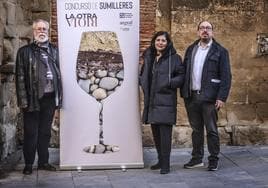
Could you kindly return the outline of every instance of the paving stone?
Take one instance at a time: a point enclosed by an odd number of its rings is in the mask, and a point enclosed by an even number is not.
[[[60,187],[69,188],[75,188],[75,187],[73,183],[72,178],[61,178],[57,179],[46,179],[42,180],[40,179],[37,184],[37,187],[48,188],[62,188]]]
[[[125,172],[119,171],[109,171],[108,173],[108,177],[110,181],[118,181],[123,180],[132,181],[136,181],[138,182],[139,180],[143,180],[144,176],[144,173],[141,172],[144,170],[139,169],[141,170],[134,170],[130,169]]]
[[[243,186],[243,188],[263,188],[268,187],[260,184],[259,186],[257,183],[251,183],[235,182],[226,182],[226,185],[224,185],[224,188],[239,188]]]
[[[130,180],[124,179],[126,180],[111,181],[112,187],[115,188],[127,188],[125,187],[130,188],[148,188],[147,182],[143,180]]]
[[[79,176],[73,177],[73,179],[75,186],[90,185],[104,185],[102,184],[106,185],[110,185],[110,184],[109,180],[107,176],[99,175],[97,176]]]
[[[200,168],[190,169],[185,169],[181,168],[183,169],[177,171],[178,175],[183,178],[186,177],[184,178],[197,179],[195,178],[200,179],[198,178],[203,179],[207,179],[205,178],[209,177],[213,175],[213,172],[209,172],[206,167],[198,167]]]
[[[163,175],[158,173],[160,172],[158,170],[157,174],[153,174],[155,175],[145,177],[147,182],[150,183],[180,183],[182,180],[180,176],[174,171],[171,171],[171,173]]]
[[[72,178],[72,174],[71,172],[61,171],[49,171],[39,170],[37,171],[38,175],[38,180],[45,180],[43,179],[55,180],[65,178]]]
[[[0,187],[3,188],[1,187],[6,188],[36,188],[36,184],[31,182],[22,182],[16,183],[18,182],[15,182],[11,183],[5,183],[1,184],[0,182]]]
[[[191,188],[225,188],[225,185],[217,180],[218,179],[208,180],[206,182],[206,178],[204,178],[204,180],[203,178],[201,182],[200,179],[189,179],[185,180],[185,183]]]
[[[189,185],[188,185],[185,183],[160,183],[156,184],[152,183],[148,185],[151,187],[149,188],[190,188]]]
[[[1,183],[10,182],[18,182],[23,181],[23,176],[21,172],[16,171],[9,173],[4,179],[0,179],[0,185]]]
[[[73,177],[88,176],[106,176],[107,174],[107,170],[84,170],[80,171],[72,171],[71,173]]]
[[[254,147],[248,148],[248,152],[249,151],[254,154],[262,157],[268,157],[268,146],[264,146],[255,148]]]
[[[22,174],[23,164],[23,159],[16,169],[20,169],[11,173],[5,178],[0,180],[0,187],[9,188],[16,188],[41,187],[56,188],[60,187],[73,188],[122,188],[128,187],[151,188],[171,188],[175,187],[182,188],[235,188],[243,186],[243,188],[261,188],[268,187],[268,162],[266,161],[268,150],[268,146],[259,146],[233,147],[227,146],[221,148],[219,166],[219,170],[214,172],[207,171],[207,158],[209,154],[206,148],[204,159],[205,167],[193,169],[184,169],[183,164],[189,161],[191,157],[191,148],[179,149],[172,149],[171,158],[171,173],[164,175],[159,174],[159,170],[150,170],[149,166],[153,164],[157,161],[157,154],[155,148],[144,148],[144,156],[145,168],[141,169],[128,169],[124,172],[120,170],[85,170],[80,172],[76,171],[68,171],[68,170],[52,172],[46,171],[36,171],[36,165],[32,175],[26,176]],[[50,163],[59,166],[59,149],[52,149],[50,152]]]
[[[80,185],[74,187],[76,188],[113,188],[111,184],[94,184],[90,185]]]

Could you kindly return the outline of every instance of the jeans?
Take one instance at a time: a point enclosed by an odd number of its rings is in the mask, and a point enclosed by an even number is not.
[[[192,158],[198,160],[202,160],[204,153],[204,126],[206,129],[208,150],[210,154],[207,160],[218,160],[218,155],[220,150],[219,133],[218,135],[217,121],[218,119],[217,110],[215,107],[215,103],[211,102],[203,101],[200,99],[200,95],[196,93],[189,99],[185,99],[185,104],[188,116],[189,121],[192,129],[192,143],[193,147],[192,154]]]

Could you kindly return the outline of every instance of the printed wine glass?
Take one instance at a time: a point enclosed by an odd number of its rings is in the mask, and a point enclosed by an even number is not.
[[[77,81],[79,85],[86,93],[95,98],[100,105],[99,116],[99,142],[100,143],[88,146],[83,149],[85,152],[98,154],[103,153],[115,152],[119,151],[119,146],[106,144],[104,143],[103,120],[103,104],[104,100],[117,90],[121,85],[124,79],[124,67],[123,60],[117,37],[114,32],[106,31],[91,31],[89,32],[83,32],[82,34],[77,60],[76,73],[77,77]]]

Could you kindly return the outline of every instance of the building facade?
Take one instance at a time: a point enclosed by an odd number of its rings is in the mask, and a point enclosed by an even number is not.
[[[267,95],[268,91],[268,0],[168,0],[140,0],[140,7],[141,16],[140,29],[140,53],[150,44],[151,37],[155,31],[164,30],[168,31],[171,35],[177,50],[183,57],[186,47],[197,38],[197,24],[203,20],[208,20],[213,23],[215,32],[215,38],[229,50],[230,54],[233,78],[232,87],[229,99],[226,105],[219,113],[219,127],[221,139],[221,144],[230,145],[268,144],[268,99]],[[37,18],[45,19],[49,21],[52,27],[50,35],[53,43],[57,44],[57,27],[56,0],[0,0],[0,74],[1,78],[0,89],[0,160],[5,159],[17,150],[18,146],[23,142],[22,135],[22,120],[20,112],[16,105],[14,75],[15,61],[17,49],[21,46],[30,42],[32,38],[31,27],[32,21]],[[178,121],[174,128],[173,137],[173,147],[187,147],[191,145],[191,131],[182,99],[178,96]],[[152,146],[153,144],[149,125],[142,125],[144,146]],[[52,131],[53,138],[51,142],[52,146],[59,146],[58,140],[59,128],[56,120]],[[141,97],[141,104],[144,102]]]

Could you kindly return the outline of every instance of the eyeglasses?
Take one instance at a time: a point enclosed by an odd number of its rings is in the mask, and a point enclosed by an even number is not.
[[[208,26],[204,27],[206,26],[201,26],[200,25],[199,30],[204,31],[204,30],[211,31],[212,31],[212,27]]]
[[[40,27],[33,29],[39,32],[47,32],[49,30],[47,28],[43,27]]]

